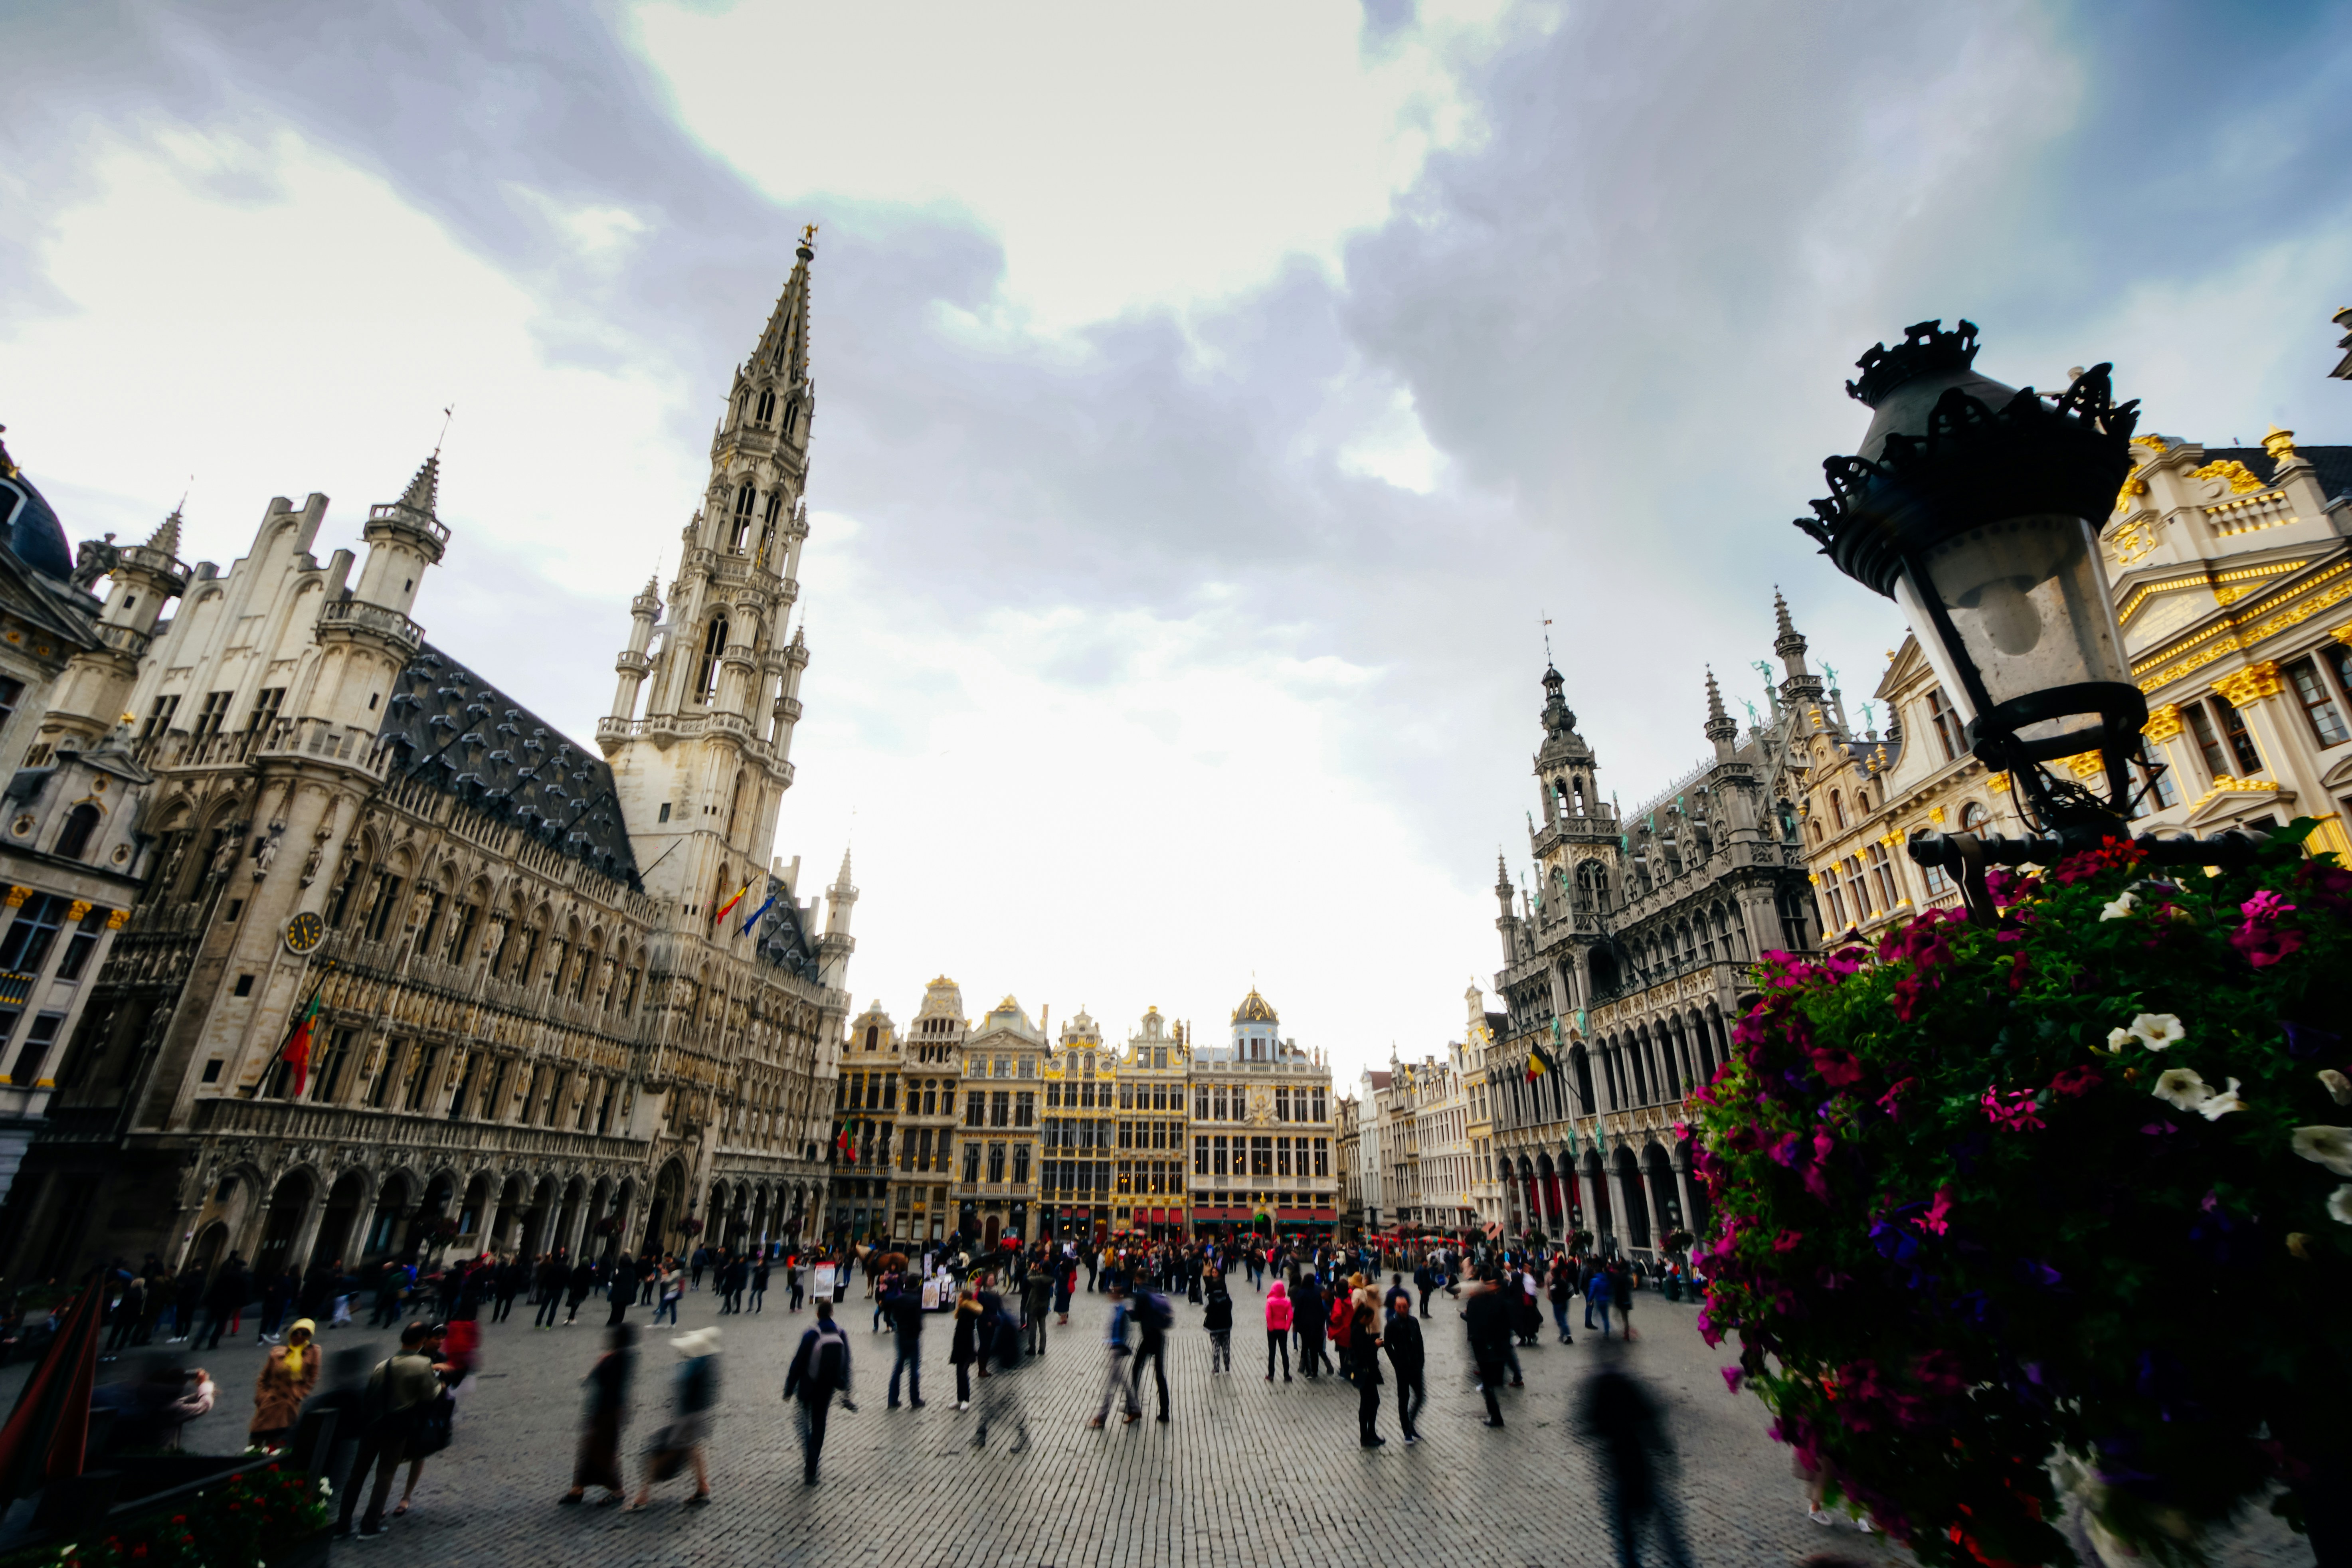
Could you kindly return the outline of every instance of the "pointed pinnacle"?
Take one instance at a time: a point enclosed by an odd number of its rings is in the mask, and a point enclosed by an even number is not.
[[[437,452],[425,459],[398,503],[406,509],[437,520],[436,512],[438,457]]]
[[[1783,637],[1792,635],[1795,629],[1785,599],[1776,584],[1774,595],[1777,633]]]
[[[175,557],[180,543],[182,525],[182,513],[176,507],[151,535],[147,547]]]
[[[1712,672],[1710,665],[1706,668],[1706,687],[1707,691],[1709,718],[1714,719],[1724,718],[1726,714],[1717,682]]]

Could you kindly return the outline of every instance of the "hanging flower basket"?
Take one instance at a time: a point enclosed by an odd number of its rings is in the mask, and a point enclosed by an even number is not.
[[[698,1218],[689,1217],[681,1222],[679,1229],[685,1236],[691,1237],[700,1235],[704,1228],[703,1222]]]
[[[460,1233],[459,1223],[455,1217],[444,1215],[438,1218],[433,1223],[429,1233],[436,1242],[445,1244],[453,1241]]]
[[[1815,963],[1773,952],[1758,970],[1764,997],[1737,1026],[1734,1058],[1700,1094],[1696,1164],[1714,1201],[1715,1228],[1695,1260],[1710,1282],[1701,1331],[1744,1347],[1726,1383],[1761,1396],[1801,1460],[1928,1565],[2070,1562],[2052,1464],[2071,1465],[2107,1537],[2159,1562],[2187,1559],[2203,1532],[2264,1504],[2299,1527],[2305,1509],[2345,1507],[2340,1490],[2310,1480],[2345,1458],[2352,1363],[2342,1324],[2352,1273],[2352,872],[2299,853],[2308,822],[2280,832],[2249,871],[2158,880],[2119,839],[2034,875],[1992,874],[1998,927],[1933,910],[1868,948],[1848,947]]]

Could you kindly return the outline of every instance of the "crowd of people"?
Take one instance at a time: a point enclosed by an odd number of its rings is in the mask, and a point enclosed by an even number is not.
[[[572,1327],[593,1298],[606,1303],[604,1344],[586,1375],[583,1422],[565,1503],[644,1510],[658,1484],[690,1475],[689,1506],[712,1496],[704,1443],[719,1399],[719,1326],[677,1333],[667,1420],[645,1446],[636,1491],[629,1492],[622,1445],[635,1384],[638,1307],[676,1326],[682,1299],[709,1289],[722,1317],[761,1314],[779,1269],[786,1317],[814,1308],[798,1340],[782,1390],[803,1437],[805,1484],[815,1485],[833,1408],[851,1410],[853,1352],[840,1308],[861,1283],[875,1332],[892,1336],[887,1408],[922,1410],[925,1328],[942,1312],[957,1413],[977,1412],[969,1440],[977,1447],[1003,1431],[1017,1453],[1031,1440],[1022,1373],[1069,1323],[1072,1300],[1081,1291],[1108,1298],[1099,1392],[1087,1426],[1171,1420],[1167,1352],[1179,1299],[1199,1310],[1212,1378],[1234,1375],[1234,1334],[1245,1314],[1264,1326],[1267,1385],[1340,1377],[1356,1387],[1359,1443],[1379,1448],[1384,1390],[1393,1384],[1397,1434],[1412,1446],[1426,1397],[1424,1335],[1433,1300],[1456,1309],[1489,1427],[1504,1425],[1499,1390],[1523,1385],[1517,1352],[1549,1332],[1572,1344],[1578,1312],[1587,1331],[1631,1340],[1633,1297],[1644,1282],[1634,1264],[1549,1249],[1452,1244],[1341,1247],[1251,1236],[1235,1241],[948,1243],[921,1258],[872,1246],[737,1250],[700,1244],[683,1254],[472,1258],[426,1270],[396,1259],[349,1272],[339,1261],[259,1278],[234,1253],[215,1268],[116,1266],[108,1277],[107,1354],[148,1345],[210,1350],[250,1327],[264,1352],[247,1441],[264,1448],[287,1443],[307,1408],[339,1412],[339,1531],[373,1537],[412,1506],[425,1459],[450,1442],[457,1408],[478,1363],[482,1324],[506,1322],[519,1300],[530,1305],[535,1332]],[[122,1430],[168,1443],[219,1397],[210,1373],[168,1354],[114,1394]],[[376,1363],[325,1366],[320,1337],[364,1313],[369,1327],[401,1325],[400,1349]],[[392,1485],[404,1464],[408,1481],[387,1514]]]

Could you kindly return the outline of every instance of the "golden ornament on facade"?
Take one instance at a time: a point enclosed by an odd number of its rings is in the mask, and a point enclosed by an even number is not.
[[[2211,689],[2226,699],[2234,708],[2244,709],[2261,698],[2275,695],[2284,689],[2284,683],[2278,663],[2264,659],[2211,683]]]
[[[2143,729],[2144,735],[2150,740],[2159,742],[2167,742],[2182,732],[2184,722],[2178,704],[2165,704],[2153,709]]]
[[[2251,471],[2242,462],[2236,459],[2218,459],[2191,470],[2189,478],[2204,479],[2220,479],[2225,481],[2232,493],[2244,494],[2266,489],[2266,482]]]
[[[2294,459],[2296,454],[2293,442],[2294,431],[2279,428],[2274,423],[2262,440],[2262,444],[2267,453],[2274,459],[2282,462]]]

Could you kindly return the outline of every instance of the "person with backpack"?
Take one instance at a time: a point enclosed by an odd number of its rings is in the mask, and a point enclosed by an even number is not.
[[[834,1321],[832,1301],[821,1299],[815,1304],[815,1322],[804,1331],[783,1384],[783,1397],[798,1400],[800,1426],[804,1454],[804,1485],[817,1485],[821,1454],[826,1434],[832,1399],[836,1391],[842,1395],[844,1408],[855,1412],[856,1406],[850,1401],[851,1353],[847,1334]]]
[[[1232,1298],[1221,1270],[1213,1265],[1206,1265],[1201,1269],[1205,1304],[1202,1326],[1209,1335],[1212,1359],[1211,1373],[1230,1375],[1232,1369],[1230,1340],[1234,1316]]]
[[[688,1500],[689,1506],[708,1506],[712,1500],[703,1448],[719,1391],[718,1356],[720,1330],[711,1327],[687,1332],[669,1342],[680,1358],[674,1384],[673,1418],[648,1455],[646,1475],[638,1493],[625,1511],[642,1512],[649,1506],[651,1490],[656,1481],[666,1479],[688,1464],[693,1470],[697,1489]]]
[[[1122,1283],[1115,1278],[1109,1281],[1108,1291],[1111,1300],[1111,1317],[1106,1337],[1107,1366],[1106,1377],[1097,1411],[1088,1423],[1089,1429],[1101,1429],[1105,1425],[1115,1392],[1124,1392],[1126,1402],[1125,1423],[1131,1424],[1141,1417],[1136,1391],[1124,1375],[1130,1350],[1128,1341],[1133,1319]]]
[[[376,1473],[365,1512],[360,1521],[359,1535],[373,1538],[384,1534],[383,1512],[394,1479],[405,1458],[418,1414],[443,1392],[441,1380],[425,1348],[430,1330],[425,1322],[412,1322],[402,1330],[400,1350],[372,1371],[362,1411],[366,1416],[356,1458],[345,1482],[335,1533],[349,1537],[362,1485],[372,1466]]]
[[[1173,1326],[1172,1305],[1165,1293],[1148,1288],[1138,1292],[1135,1300],[1135,1315],[1141,1331],[1139,1345],[1129,1370],[1129,1423],[1140,1416],[1139,1388],[1145,1362],[1152,1365],[1159,1401],[1158,1425],[1170,1423],[1170,1404],[1165,1359],[1166,1337]]]
[[[1398,1383],[1398,1414],[1404,1442],[1409,1447],[1417,1444],[1416,1414],[1424,1402],[1423,1373],[1425,1353],[1419,1320],[1412,1313],[1409,1299],[1391,1300],[1395,1310],[1382,1332],[1382,1343]]]
[[[1569,1306],[1575,1294],[1573,1273],[1564,1258],[1554,1258],[1549,1268],[1548,1291],[1561,1344],[1573,1344],[1572,1335],[1568,1319]]]

